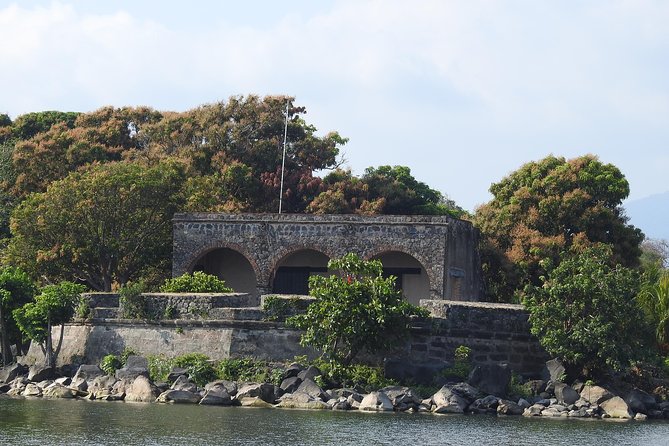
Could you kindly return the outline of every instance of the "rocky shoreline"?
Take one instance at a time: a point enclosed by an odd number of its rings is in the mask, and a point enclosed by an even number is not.
[[[622,397],[600,386],[577,383],[568,385],[559,381],[559,369],[553,369],[547,381],[535,380],[528,383],[536,395],[516,399],[503,394],[504,376],[509,374],[502,366],[483,368],[473,372],[468,381],[444,384],[437,392],[425,399],[410,387],[390,386],[368,393],[345,388],[325,390],[317,384],[320,371],[314,366],[305,367],[294,362],[284,371],[280,386],[269,383],[239,382],[220,380],[210,382],[202,388],[189,380],[187,370],[174,368],[168,378],[169,383],[154,383],[149,378],[148,360],[140,356],[129,356],[126,366],[116,371],[114,376],[105,374],[97,365],[81,365],[72,377],[64,376],[55,378],[55,370],[36,366],[30,368],[17,364],[0,369],[0,397],[55,398],[85,398],[90,400],[211,405],[322,410],[345,410],[445,414],[489,414],[527,416],[585,418],[610,418],[644,420],[648,418],[661,419],[669,418],[669,402],[658,402],[655,397],[639,389],[633,389]]]

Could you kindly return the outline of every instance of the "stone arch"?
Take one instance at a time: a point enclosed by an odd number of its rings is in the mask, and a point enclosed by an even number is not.
[[[236,292],[241,292],[253,294],[258,294],[258,285],[261,272],[253,257],[249,255],[244,248],[239,245],[232,243],[213,243],[202,249],[196,253],[188,265],[187,272],[191,273],[196,270],[200,270],[217,276],[222,279]]]
[[[278,252],[274,257],[270,271],[271,271],[268,286],[274,293],[289,294],[308,294],[308,276],[315,274],[323,274],[327,272],[327,264],[331,256],[319,247],[312,245],[300,245],[285,248]]]
[[[380,259],[384,266],[384,275],[392,275],[397,277],[397,285],[407,300],[415,305],[419,304],[420,299],[427,299],[431,298],[432,291],[435,287],[431,279],[431,276],[423,261],[421,261],[420,256],[402,249],[398,249],[394,247],[384,247],[366,256],[367,259]]]

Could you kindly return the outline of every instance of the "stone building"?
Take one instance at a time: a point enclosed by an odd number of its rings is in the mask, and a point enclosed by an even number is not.
[[[470,222],[443,216],[385,216],[278,214],[176,214],[173,221],[174,227],[173,276],[198,270],[217,275],[236,291],[258,295],[270,293],[293,294],[306,294],[309,275],[327,273],[327,260],[353,252],[366,259],[379,259],[383,263],[384,273],[396,276],[398,286],[409,301],[417,304],[420,299],[443,299],[465,301],[478,301],[482,293],[480,262],[477,249],[477,232]]]

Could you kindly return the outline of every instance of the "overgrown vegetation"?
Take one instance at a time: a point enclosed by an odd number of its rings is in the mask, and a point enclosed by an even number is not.
[[[461,345],[455,349],[454,356],[454,362],[452,366],[445,369],[442,374],[447,380],[465,381],[469,375],[472,369],[471,352],[471,348]]]
[[[119,289],[119,299],[121,311],[122,312],[121,317],[128,319],[145,319],[148,317],[148,313],[146,300],[142,294],[144,293],[146,288],[143,282],[129,282]]]
[[[427,310],[408,303],[394,285],[394,277],[383,278],[382,273],[382,265],[380,261],[364,261],[354,254],[348,254],[341,258],[329,260],[328,267],[329,271],[338,271],[340,275],[322,276],[312,276],[309,280],[309,294],[317,299],[309,305],[305,314],[297,315],[286,320],[290,326],[306,331],[301,336],[301,345],[311,346],[320,351],[327,360],[347,367],[359,353],[365,351],[376,353],[388,350],[405,337],[409,329],[412,316],[428,316]]]
[[[167,279],[164,284],[160,287],[160,292],[166,292],[177,293],[181,292],[200,293],[226,293],[234,291],[225,285],[225,282],[216,276],[199,271],[196,271],[191,274],[187,273],[175,278]]]

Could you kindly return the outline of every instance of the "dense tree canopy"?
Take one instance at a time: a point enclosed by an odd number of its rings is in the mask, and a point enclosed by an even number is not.
[[[629,366],[631,360],[641,359],[644,326],[641,311],[634,299],[639,289],[639,277],[636,271],[619,265],[610,266],[611,250],[607,245],[600,244],[581,250],[565,254],[566,258],[544,278],[541,286],[528,287],[525,303],[529,311],[532,330],[548,353],[557,357],[588,375],[612,368],[618,371]]]
[[[633,267],[638,265],[643,234],[629,224],[620,205],[630,192],[628,183],[618,168],[610,164],[604,164],[591,154],[570,160],[551,156],[539,161],[526,164],[490,188],[494,199],[477,210],[475,220],[483,235],[482,253],[489,292],[493,299],[509,300],[527,285],[540,285],[540,276],[546,272],[547,265],[558,265],[561,254],[575,246],[584,248],[595,243],[608,244],[612,250],[611,262]]]
[[[94,165],[87,169],[72,173],[62,180],[52,183],[45,192],[30,195],[15,211],[12,217],[12,238],[9,247],[9,256],[11,261],[35,272],[37,276],[73,279],[87,282],[92,289],[110,291],[113,283],[123,284],[151,267],[165,267],[169,262],[171,247],[172,216],[183,204],[181,191],[185,176],[184,167],[179,163],[166,161],[149,168],[133,163],[122,162]]]
[[[22,346],[22,336],[11,313],[16,309],[31,301],[35,294],[36,288],[29,276],[24,272],[17,268],[11,267],[0,268],[0,349],[2,352],[2,361],[5,365],[12,361],[11,344]],[[16,349],[20,352],[20,347]]]

